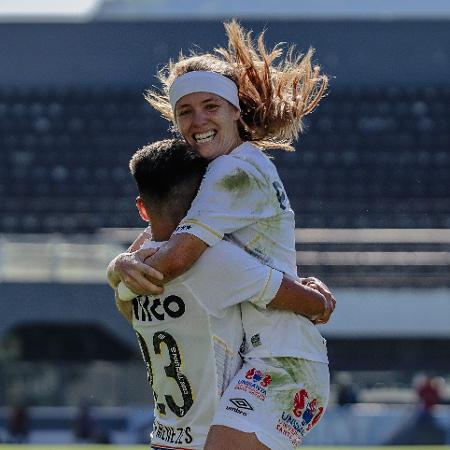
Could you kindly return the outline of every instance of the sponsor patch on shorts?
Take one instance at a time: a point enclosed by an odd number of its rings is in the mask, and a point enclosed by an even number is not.
[[[292,410],[288,412],[283,411],[281,417],[279,417],[276,427],[277,431],[279,432],[289,439],[294,446],[299,446],[301,443],[304,436],[319,420],[324,412],[324,408],[318,405],[317,399],[312,396],[306,389],[300,389],[294,396]]]
[[[255,368],[252,368],[247,371],[245,375],[245,379],[241,378],[234,387],[234,389],[239,390],[245,391],[254,396],[260,400],[264,401],[267,395],[267,389],[270,384],[272,380],[271,376],[262,372],[262,371]]]

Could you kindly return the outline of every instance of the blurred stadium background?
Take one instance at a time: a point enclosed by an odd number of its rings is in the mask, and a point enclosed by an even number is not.
[[[379,445],[385,443],[450,443],[450,4],[445,1],[386,1],[370,2],[321,0],[313,2],[174,1],[81,0],[77,2],[21,1],[3,0],[0,6],[0,443],[20,438],[22,425],[27,442],[46,444],[86,440],[124,444],[144,443],[152,420],[152,399],[134,335],[115,310],[112,294],[106,285],[105,270],[108,261],[128,245],[143,225],[134,208],[135,189],[127,169],[128,160],[138,146],[168,136],[168,124],[145,103],[142,92],[156,81],[153,75],[168,59],[195,46],[207,51],[225,43],[222,21],[233,16],[257,33],[267,28],[267,43],[296,43],[300,51],[315,46],[317,59],[332,78],[330,94],[308,120],[308,132],[298,141],[296,154],[273,154],[295,211],[298,230],[298,263],[301,275],[317,275],[329,284],[339,303],[331,322],[321,329],[328,341],[332,375],[332,399],[329,412],[306,443],[316,445]],[[91,438],[77,437],[88,423],[92,429]]]

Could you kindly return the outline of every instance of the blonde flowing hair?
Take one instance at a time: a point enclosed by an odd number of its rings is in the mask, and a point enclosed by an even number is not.
[[[239,132],[243,140],[250,141],[263,148],[281,148],[287,150],[294,150],[292,144],[304,130],[303,117],[313,112],[326,92],[328,85],[328,77],[321,73],[320,66],[313,65],[312,60],[314,51],[311,47],[306,54],[295,54],[295,47],[290,45],[285,52],[281,43],[269,51],[265,48],[263,31],[258,37],[256,43],[253,42],[251,32],[246,32],[234,19],[224,25],[228,39],[228,48],[216,48],[213,53],[198,54],[193,52],[188,57],[180,53],[177,62],[169,61],[168,65],[159,72],[157,76],[162,86],[161,91],[149,90],[145,93],[146,100],[168,120],[176,126],[174,115],[169,100],[169,90],[172,83],[178,76],[191,71],[211,71],[230,78],[237,84],[241,109],[241,119],[239,125]]]

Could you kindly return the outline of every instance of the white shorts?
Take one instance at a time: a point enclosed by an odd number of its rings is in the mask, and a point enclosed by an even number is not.
[[[251,359],[245,360],[243,366],[233,379],[223,395],[212,423],[214,425],[221,425],[245,432],[252,432],[256,434],[258,440],[273,450],[290,450],[301,445],[303,438],[317,423],[322,416],[328,403],[330,382],[328,364],[290,357],[276,358]]]

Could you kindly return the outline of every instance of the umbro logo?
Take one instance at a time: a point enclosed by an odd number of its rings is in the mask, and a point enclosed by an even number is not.
[[[234,399],[230,399],[230,402],[238,408],[246,410],[253,410],[253,408],[250,403],[246,400],[241,398],[232,398]]]

